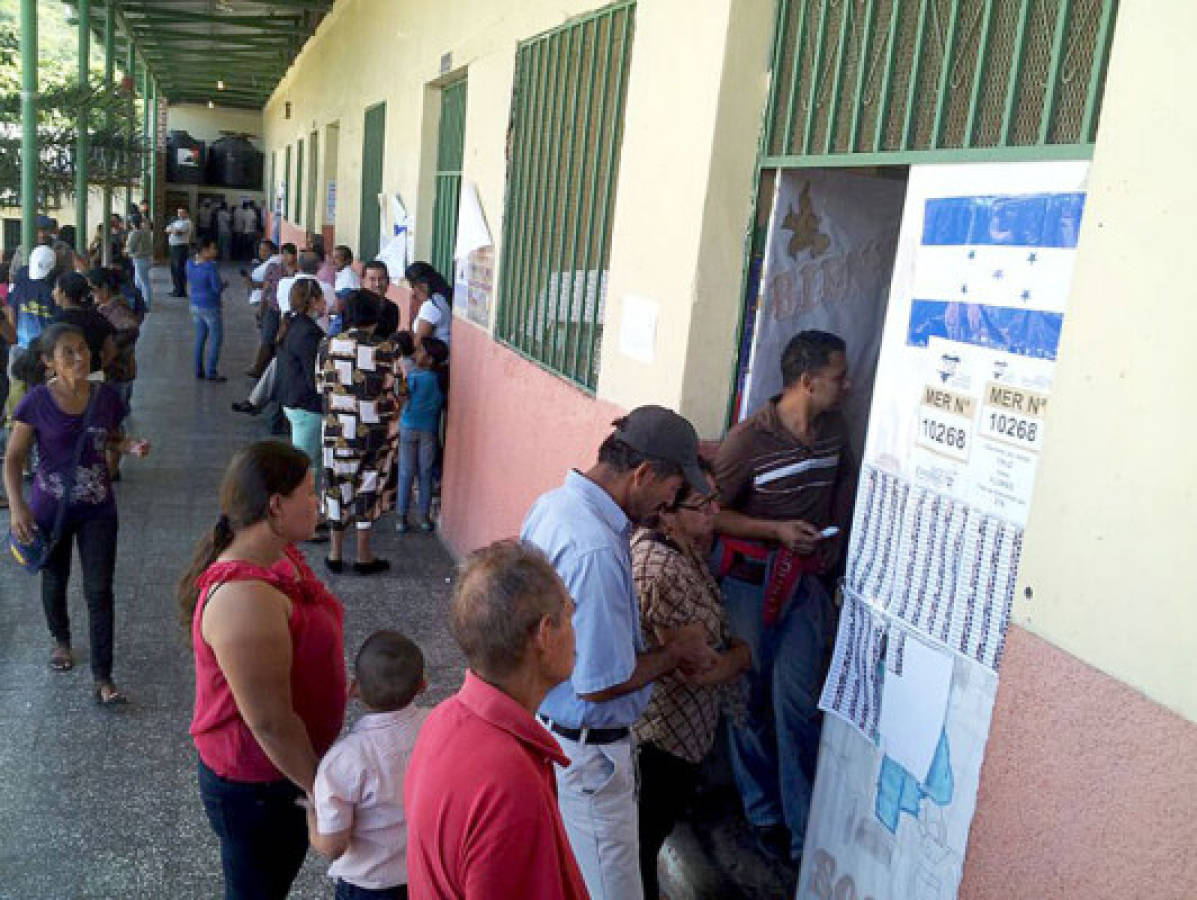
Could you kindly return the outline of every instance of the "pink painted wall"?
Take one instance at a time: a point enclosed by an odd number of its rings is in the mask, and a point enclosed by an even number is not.
[[[569,468],[587,468],[594,462],[599,445],[611,430],[610,423],[624,413],[620,408],[586,394],[495,341],[484,329],[458,318],[453,323],[452,373],[442,492],[441,534],[456,554],[465,554],[496,539],[517,535],[527,509],[540,493],[560,484]]]
[[[1021,628],[1011,627],[979,790],[977,814],[971,832],[960,896],[966,898],[1054,897],[1079,898],[1189,898],[1197,896],[1197,726]]]

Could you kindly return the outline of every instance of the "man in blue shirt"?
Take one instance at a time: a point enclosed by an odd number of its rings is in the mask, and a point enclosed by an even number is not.
[[[559,805],[573,849],[593,899],[632,900],[642,897],[638,846],[635,777],[630,730],[647,705],[653,681],[670,671],[703,672],[717,657],[706,644],[701,625],[661,635],[663,646],[647,653],[641,631],[628,542],[632,526],[674,501],[684,481],[705,492],[710,487],[698,464],[698,438],[691,424],[678,414],[658,406],[645,406],[614,422],[616,430],[600,446],[597,463],[584,473],[571,470],[562,486],[541,496],[527,514],[520,537],[543,550],[568,588],[575,604],[576,662],[571,678],[555,687],[540,706],[540,719],[555,735],[571,764],[557,771]]]

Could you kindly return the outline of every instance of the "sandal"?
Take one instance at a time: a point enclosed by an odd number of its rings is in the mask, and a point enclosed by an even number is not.
[[[390,564],[388,560],[377,557],[369,562],[357,562],[353,563],[353,569],[356,574],[361,575],[372,575],[384,572],[390,570]]]
[[[127,696],[117,689],[114,683],[110,681],[102,681],[95,684],[93,696],[97,705],[106,707],[126,704],[128,700]]]
[[[64,644],[57,644],[50,654],[49,661],[49,667],[53,670],[63,672],[71,670],[74,666],[74,661],[72,652],[70,647]]]

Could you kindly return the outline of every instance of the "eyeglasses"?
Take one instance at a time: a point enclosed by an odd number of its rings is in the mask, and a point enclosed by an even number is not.
[[[686,510],[698,512],[708,512],[714,505],[717,501],[717,496],[710,495],[694,501],[682,502],[677,503],[672,507],[676,511]]]

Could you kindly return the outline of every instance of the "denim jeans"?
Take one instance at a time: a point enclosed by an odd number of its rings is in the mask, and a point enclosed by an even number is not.
[[[186,262],[190,250],[189,245],[169,245],[170,268],[173,286],[173,295],[178,297],[187,296]]]
[[[409,507],[412,484],[418,469],[419,483],[419,507],[423,521],[429,521],[431,510],[432,475],[438,447],[438,437],[435,432],[400,428],[399,477],[397,508],[398,515],[401,520],[405,518]]]
[[[306,814],[295,802],[303,792],[289,781],[258,783],[237,782],[220,777],[201,761],[198,765],[199,792],[210,824],[220,841],[226,900],[284,900],[302,864],[308,848]]]
[[[135,285],[141,293],[145,304],[146,313],[152,310],[152,292],[151,277],[152,257],[136,257],[132,260],[134,271],[134,277]]]
[[[197,376],[215,376],[218,371],[218,365],[223,339],[223,327],[222,312],[220,308],[203,308],[192,306],[191,311],[195,329],[194,368]],[[206,365],[205,364],[205,342],[207,346]]]
[[[759,827],[785,823],[791,834],[791,855],[796,861],[802,854],[816,765],[821,727],[817,704],[825,673],[824,656],[832,621],[830,598],[817,578],[805,574],[777,622],[767,628],[763,622],[764,587],[727,577],[722,582],[732,635],[745,641],[751,649],[752,666],[747,675],[749,687],[747,718],[743,727],[731,727],[731,757],[734,776],[750,823]]]
[[[370,889],[355,885],[342,879],[338,879],[335,892],[335,900],[408,900],[408,885],[399,885],[394,887],[378,889]]]
[[[88,608],[92,674],[95,680],[109,680],[112,674],[114,631],[114,594],[113,587],[119,521],[114,516],[75,522],[66,521],[60,538],[41,573],[41,587],[43,606],[48,628],[55,641],[70,646],[71,641],[67,599],[73,544],[77,544],[83,572],[83,588]],[[38,524],[48,535],[52,529],[52,522]]]
[[[322,477],[323,473],[322,454],[322,434],[323,418],[320,413],[284,406],[284,412],[291,427],[291,443],[306,454],[313,465],[316,495],[322,498]]]

